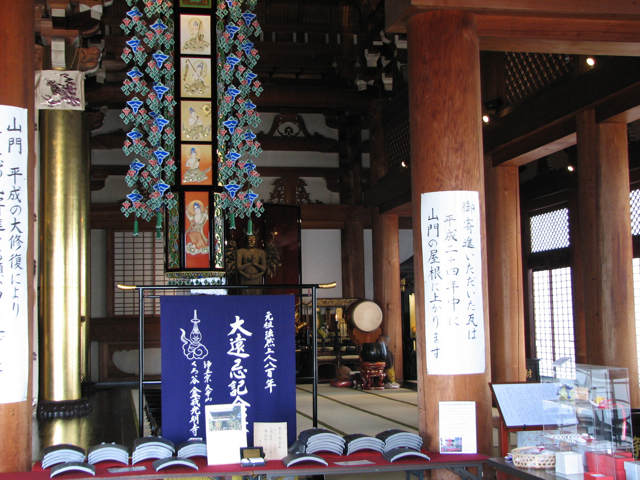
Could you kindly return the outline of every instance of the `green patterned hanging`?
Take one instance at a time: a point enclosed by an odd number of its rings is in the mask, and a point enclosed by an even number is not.
[[[257,157],[262,151],[251,128],[256,128],[261,121],[255,107],[249,98],[251,93],[259,96],[263,88],[252,70],[260,56],[249,38],[261,34],[261,29],[253,11],[256,5],[256,0],[242,1],[223,0],[218,2],[217,14],[218,96],[218,139],[219,161],[218,167],[219,179],[225,189],[221,195],[221,206],[227,213],[232,229],[235,224],[235,217],[249,218],[253,215],[260,216],[264,211],[263,204],[255,201],[258,196],[251,188],[259,185],[261,180],[253,162],[248,157]]]
[[[156,215],[158,234],[160,233],[164,209],[175,209],[178,201],[169,188],[174,182],[176,167],[173,153],[175,137],[174,128],[174,106],[173,79],[175,71],[173,63],[173,24],[169,20],[173,15],[173,7],[169,1],[151,0],[140,2],[144,7],[142,13],[137,5],[137,0],[126,0],[130,10],[120,26],[126,34],[133,34],[132,38],[128,40],[121,56],[129,66],[128,77],[123,83],[122,90],[129,98],[120,116],[124,123],[134,125],[123,147],[124,154],[136,156],[126,176],[127,185],[133,189],[121,206],[121,210],[127,217],[132,214],[149,222]],[[153,80],[153,85],[146,84],[145,74]],[[155,49],[147,55],[145,45]]]

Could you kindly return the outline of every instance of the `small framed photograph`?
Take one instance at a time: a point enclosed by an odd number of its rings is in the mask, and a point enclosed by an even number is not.
[[[246,424],[246,415],[244,407],[240,405],[228,404],[221,404],[217,405],[205,405],[206,431],[207,455],[208,465],[214,465],[234,463],[241,463],[241,448],[247,447]]]
[[[194,15],[180,14],[180,52],[183,56],[192,54],[199,55],[211,55],[212,50],[211,45],[212,40],[211,35],[211,16],[207,15]]]
[[[180,62],[180,71],[181,97],[185,98],[211,98],[212,94],[211,88],[212,84],[211,69],[211,59],[198,57],[181,57]]]

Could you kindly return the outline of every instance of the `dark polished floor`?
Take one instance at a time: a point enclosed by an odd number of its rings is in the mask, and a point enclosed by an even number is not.
[[[83,397],[88,400],[92,408],[92,412],[87,416],[71,419],[38,420],[33,433],[34,440],[33,461],[37,461],[41,459],[43,449],[48,446],[63,443],[70,443],[81,447],[86,450],[90,447],[104,442],[121,444],[132,450],[134,440],[138,437],[137,428],[137,423],[131,387],[99,387],[95,392],[87,394]]]

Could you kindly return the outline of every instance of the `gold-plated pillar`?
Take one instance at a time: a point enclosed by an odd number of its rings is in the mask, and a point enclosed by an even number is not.
[[[81,317],[80,334],[80,373],[82,382],[89,382],[91,373],[90,366],[90,342],[89,338],[90,328],[90,300],[91,296],[90,283],[90,246],[91,242],[90,237],[90,224],[89,220],[90,216],[90,164],[91,160],[90,137],[90,132],[87,127],[83,131],[85,148],[83,160],[85,166],[84,171],[84,177],[81,184],[82,194],[83,195],[81,217],[81,267],[81,300],[80,313]]]
[[[42,359],[41,372],[41,391],[43,400],[57,402],[81,399],[80,356],[81,290],[84,255],[82,251],[87,197],[83,190],[86,186],[87,168],[83,112],[72,110],[49,110],[41,112],[41,228],[41,291],[40,302]]]

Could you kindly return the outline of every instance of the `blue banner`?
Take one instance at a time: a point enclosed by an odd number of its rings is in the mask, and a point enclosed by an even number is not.
[[[295,300],[293,295],[234,296],[203,295],[198,296],[165,296],[161,298],[162,402],[162,436],[177,444],[193,437],[206,438],[205,405],[216,404],[239,404],[245,406],[248,431],[248,445],[253,446],[253,422],[288,422],[288,446],[296,440],[295,349]]]

